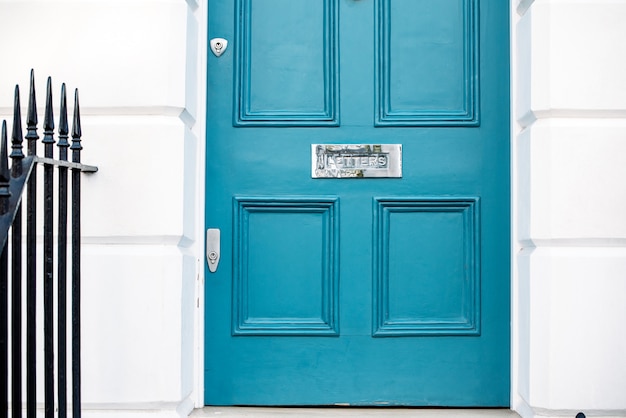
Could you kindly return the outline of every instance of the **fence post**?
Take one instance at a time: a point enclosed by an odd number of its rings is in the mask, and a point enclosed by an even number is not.
[[[53,275],[53,165],[44,162],[44,208],[43,257],[43,285],[44,335],[44,386],[45,418],[54,418],[54,315],[53,307],[54,297],[53,292],[54,288]],[[44,122],[44,136],[42,141],[46,158],[53,158],[53,139],[54,127],[51,84],[51,78],[48,77],[46,96],[46,104]]]
[[[37,164],[35,163],[32,173],[28,181],[27,196],[26,267],[26,288],[27,320],[26,331],[27,335],[26,364],[27,418],[36,418],[36,300],[36,216]],[[28,111],[27,118],[27,133],[25,137],[28,143],[28,156],[35,156],[37,151],[37,123],[38,123],[35,93],[34,72],[31,69]]]
[[[3,417],[8,417],[8,319],[8,242],[1,248],[0,259],[0,409]],[[3,121],[0,139],[0,215],[4,215],[8,209],[8,203],[10,195],[9,188],[10,175],[8,167],[7,154],[7,140],[6,121]]]
[[[12,418],[18,418],[22,417],[22,213],[21,204],[19,202],[14,220],[12,224],[11,249],[12,305],[12,378]],[[14,117],[12,134],[11,173],[12,178],[19,178],[22,174],[22,161],[24,157],[22,150],[22,141],[21,112],[19,92],[19,86],[15,86],[15,91]]]
[[[81,299],[80,295],[81,289],[81,247],[81,224],[80,212],[81,190],[81,170],[73,167],[72,172],[72,283],[72,388],[73,418],[81,418],[81,354],[80,356],[81,321],[80,309]],[[76,163],[80,163],[80,151],[82,150],[81,139],[82,133],[80,119],[79,96],[76,88],[74,100],[74,108],[72,132],[72,143],[70,148],[72,151],[72,162]]]
[[[58,245],[57,257],[58,277],[58,371],[58,418],[67,418],[67,334],[66,330],[67,318],[67,248],[67,168],[59,165],[58,170]],[[67,106],[65,85],[63,82],[61,90],[61,99],[58,135],[59,160],[67,162],[67,149],[70,145],[67,140],[69,132],[67,114]]]

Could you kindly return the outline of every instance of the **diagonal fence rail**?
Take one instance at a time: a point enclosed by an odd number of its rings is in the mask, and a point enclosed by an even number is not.
[[[97,172],[97,167],[82,164],[80,158],[82,133],[77,89],[74,95],[74,110],[70,144],[65,85],[62,84],[57,148],[59,157],[54,158],[54,124],[51,81],[48,77],[43,132],[44,157],[37,156],[38,124],[34,77],[31,71],[26,133],[23,138],[19,86],[15,86],[11,151],[8,156],[6,120],[2,122],[0,144],[0,417],[22,418],[25,407],[27,418],[35,418],[37,414],[37,360],[38,310],[43,309],[44,418],[66,418],[68,413],[68,370],[71,377],[71,409],[73,418],[81,417],[80,298],[81,269],[80,230],[81,173]],[[40,233],[37,227],[37,213],[38,199],[43,202],[43,225]],[[42,263],[38,264],[37,235],[43,236]],[[37,182],[37,166],[43,166],[43,186],[40,191]],[[37,306],[37,290],[43,288],[43,307]],[[68,224],[71,229],[70,244],[71,254],[68,258]],[[68,337],[68,301],[70,305],[71,329]],[[54,223],[55,208],[57,213],[56,232],[56,251]],[[27,156],[23,151],[24,138],[27,142]],[[39,264],[43,269],[41,276],[36,274]],[[24,381],[23,370],[25,370],[25,397],[22,388]],[[71,356],[68,352],[68,340],[71,345]],[[67,184],[71,170],[71,187]],[[57,304],[56,319],[54,309],[55,300]],[[23,229],[25,209],[25,235]],[[70,289],[68,293],[68,270]],[[68,161],[68,150],[72,158]],[[55,206],[55,185],[57,201]],[[26,344],[22,347],[24,336]]]

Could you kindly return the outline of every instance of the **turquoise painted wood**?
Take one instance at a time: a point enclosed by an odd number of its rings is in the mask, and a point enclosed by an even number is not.
[[[497,0],[209,0],[209,36],[229,39],[228,50],[219,58],[208,52],[207,164],[206,169],[206,227],[221,229],[221,258],[217,273],[206,273],[205,362],[205,403],[213,405],[374,405],[509,406],[509,103],[508,2]],[[335,144],[403,144],[403,178],[355,179],[311,179],[311,143]]]

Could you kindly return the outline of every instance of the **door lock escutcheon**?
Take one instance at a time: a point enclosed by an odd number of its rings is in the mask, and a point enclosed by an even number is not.
[[[220,257],[220,230],[215,228],[209,228],[206,232],[206,254],[209,271],[212,273],[216,272],[219,263]]]
[[[228,41],[226,39],[222,38],[214,38],[210,40],[210,47],[215,56],[217,57],[221,56],[226,49],[228,45]]]

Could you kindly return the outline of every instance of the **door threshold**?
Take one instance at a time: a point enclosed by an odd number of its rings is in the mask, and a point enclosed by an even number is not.
[[[341,407],[337,408],[331,407],[318,408],[308,407],[297,408],[293,407],[284,408],[276,407],[222,407],[209,406],[193,411],[190,416],[196,418],[304,418],[313,418],[317,417],[332,418],[364,417],[389,418],[469,418],[519,418],[519,415],[509,409],[490,409],[436,408],[353,408]]]

